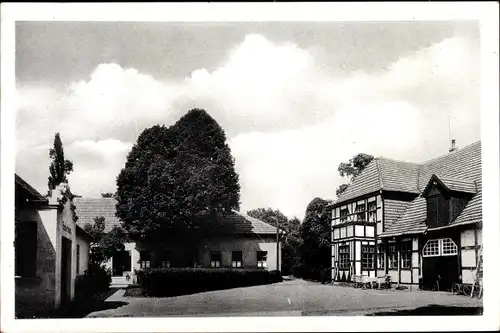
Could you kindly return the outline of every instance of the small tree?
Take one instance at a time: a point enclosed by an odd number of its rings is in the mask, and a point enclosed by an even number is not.
[[[48,184],[49,192],[56,188],[59,184],[63,183],[67,183],[67,177],[73,170],[73,164],[70,160],[66,160],[64,156],[64,151],[62,142],[59,133],[55,133],[54,146],[49,151],[49,156],[52,161],[49,167],[50,176],[48,178]]]
[[[363,171],[374,158],[372,155],[367,154],[363,153],[359,153],[349,160],[347,163],[341,162],[338,167],[338,171],[342,177],[347,177],[350,182],[353,182],[356,177]],[[341,184],[336,190],[337,197],[339,196],[348,188],[348,184]]]
[[[93,225],[89,223],[85,224],[84,229],[91,238],[89,258],[89,266],[92,268],[100,267],[103,263],[111,258],[116,252],[124,250],[124,243],[128,240],[125,231],[120,227],[114,226],[112,230],[107,233],[104,232],[105,228],[105,218],[101,216],[102,217],[95,217]]]
[[[300,255],[300,264],[299,273],[303,278],[323,281],[329,277],[331,265],[331,245],[330,214],[329,201],[319,198],[314,198],[307,206],[304,220],[300,227],[301,242],[299,251]]]

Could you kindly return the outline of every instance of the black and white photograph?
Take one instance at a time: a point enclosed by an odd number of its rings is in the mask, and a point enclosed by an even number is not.
[[[345,4],[337,3],[183,4],[46,4],[2,5],[2,177],[1,181],[2,289],[2,331],[189,331],[403,330],[498,329],[499,154],[498,133],[498,3],[424,4]],[[317,324],[305,324],[305,319],[318,320]]]

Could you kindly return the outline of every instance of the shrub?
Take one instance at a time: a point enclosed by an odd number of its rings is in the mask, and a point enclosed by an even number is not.
[[[138,271],[138,281],[144,295],[153,296],[171,296],[213,290],[217,290],[248,286],[274,283],[283,281],[279,271],[270,271],[259,269],[238,269],[222,268],[218,269],[200,268],[151,268]]]
[[[107,291],[109,289],[111,282],[111,272],[105,268],[100,266],[94,265],[96,266],[90,266],[83,275],[77,276],[75,283],[75,300],[89,299],[97,294]]]

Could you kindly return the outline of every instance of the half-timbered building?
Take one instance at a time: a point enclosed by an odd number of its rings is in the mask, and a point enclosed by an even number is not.
[[[482,216],[481,143],[477,142],[458,150],[454,146],[454,140],[449,153],[424,163],[414,163],[394,160],[382,157],[376,158],[361,172],[332,206],[332,280],[337,281],[351,280],[353,275],[383,276],[389,275],[393,283],[406,285],[413,288],[448,290],[454,282],[473,283],[479,252],[482,242]]]

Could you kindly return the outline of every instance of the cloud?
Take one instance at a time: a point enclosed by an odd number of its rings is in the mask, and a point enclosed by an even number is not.
[[[105,192],[114,192],[116,189],[116,177],[125,164],[126,156],[133,146],[132,142],[122,142],[118,140],[109,139],[95,142],[90,140],[75,141],[65,148],[65,155],[71,158],[74,164],[74,172],[69,176],[69,180],[72,190],[77,194],[92,194],[95,196]]]
[[[71,177],[72,189],[79,194],[95,195],[111,189],[128,151],[142,129],[157,123],[171,124],[190,108],[201,107],[210,112],[226,131],[241,179],[243,208],[268,206],[281,209],[285,214],[302,216],[307,203],[316,196],[334,199],[336,187],[342,182],[337,171],[338,164],[361,152],[401,159],[424,160],[446,152],[449,138],[448,121],[452,126],[452,134],[458,143],[468,143],[479,139],[479,53],[471,40],[464,37],[455,37],[402,56],[395,62],[377,72],[357,71],[339,78],[325,71],[312,53],[292,43],[274,43],[260,35],[249,35],[230,52],[215,71],[200,68],[188,74],[184,80],[170,81],[141,73],[132,68],[123,68],[116,64],[100,64],[87,79],[69,83],[64,91],[20,85],[17,128],[18,165],[26,165],[33,154],[32,147],[50,145],[55,131],[60,131],[69,158],[74,158],[75,172]],[[36,155],[37,162],[48,163]]]

